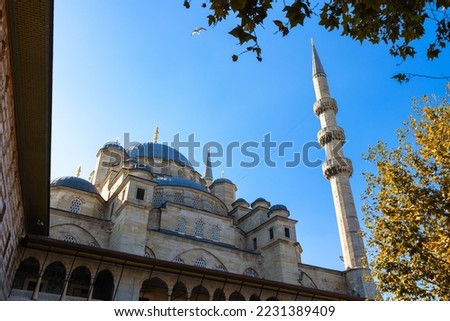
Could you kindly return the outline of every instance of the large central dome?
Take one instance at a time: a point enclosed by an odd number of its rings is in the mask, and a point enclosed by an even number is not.
[[[137,143],[133,145],[127,149],[127,153],[130,158],[136,158],[141,157],[161,159],[170,161],[174,161],[180,165],[188,167],[193,169],[193,167],[187,158],[177,150],[167,145],[148,142],[150,143]]]

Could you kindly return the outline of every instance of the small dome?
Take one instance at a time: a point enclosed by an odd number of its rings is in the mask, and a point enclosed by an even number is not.
[[[260,197],[251,203],[251,207],[254,208],[260,206],[268,208],[270,207],[270,202],[269,202],[265,199],[261,197]],[[263,205],[259,204],[261,203],[265,204]]]
[[[124,149],[119,143],[115,142],[108,142],[104,144],[102,148],[104,149],[113,148],[120,149],[118,150],[124,151]]]
[[[265,199],[261,197],[257,198],[254,202],[267,202],[267,203],[269,202]]]
[[[185,178],[179,177],[166,177],[164,178],[160,178],[152,179],[154,180],[152,181],[161,186],[171,186],[184,187],[191,188],[205,192],[209,191],[203,186],[195,182]]]
[[[167,145],[155,143],[146,143],[142,144],[138,143],[126,149],[128,154],[131,158],[143,157],[152,158],[157,158],[174,161],[180,165],[189,167],[189,168],[193,169],[191,164],[186,157],[177,150]]]
[[[238,198],[237,200],[232,203],[232,206],[233,208],[238,206],[239,205],[247,207],[249,206],[249,204],[246,200],[242,198]]]
[[[70,176],[66,176],[64,177],[60,177],[55,179],[50,183],[50,187],[62,186],[79,190],[84,191],[89,193],[93,193],[98,194],[98,192],[96,188],[88,181],[84,179],[78,177]]]
[[[220,183],[227,183],[231,184],[235,185],[234,184],[231,180],[224,178],[219,178],[215,180],[214,181],[213,183],[215,184]]]
[[[270,211],[281,210],[288,211],[287,207],[284,205],[280,204],[276,204],[270,207]]]

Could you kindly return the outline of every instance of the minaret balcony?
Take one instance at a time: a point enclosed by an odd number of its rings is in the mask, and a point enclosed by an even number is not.
[[[323,112],[330,110],[334,112],[336,114],[338,111],[336,100],[330,97],[324,97],[317,100],[314,104],[314,112],[318,118]]]
[[[341,127],[337,126],[328,126],[323,128],[318,132],[317,136],[318,140],[322,147],[326,145],[328,143],[334,140],[343,141],[345,141],[345,135],[344,131]]]
[[[347,158],[343,157],[338,157],[327,160],[326,161],[322,166],[323,175],[328,179],[329,179],[334,176],[341,173],[347,173],[349,177],[350,176],[352,175],[353,171],[353,166],[351,160]]]

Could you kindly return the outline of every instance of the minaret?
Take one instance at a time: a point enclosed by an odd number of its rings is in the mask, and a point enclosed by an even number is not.
[[[312,75],[316,99],[314,106],[314,112],[320,120],[321,128],[318,133],[318,141],[325,150],[326,160],[322,167],[325,178],[330,181],[337,219],[340,238],[347,278],[352,294],[370,298],[374,298],[376,291],[374,283],[370,281],[370,270],[368,270],[365,249],[349,179],[354,171],[351,160],[345,157],[342,148],[345,142],[345,135],[343,129],[336,124],[336,114],[338,110],[336,101],[331,97],[325,72],[313,42],[312,44]]]
[[[206,161],[205,164],[205,169],[203,177],[208,187],[212,184],[213,180],[212,165],[211,166],[210,151],[208,146]]]

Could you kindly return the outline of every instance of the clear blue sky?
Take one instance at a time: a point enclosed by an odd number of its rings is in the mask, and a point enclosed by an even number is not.
[[[303,164],[290,169],[284,166],[285,160],[292,160],[292,152],[301,152],[304,144],[315,141],[320,125],[312,110],[315,99],[311,78],[311,51],[310,38],[314,37],[316,46],[328,77],[331,93],[339,105],[338,124],[344,128],[348,141],[344,149],[346,156],[352,159],[355,171],[351,181],[357,208],[362,219],[360,198],[366,185],[361,172],[371,170],[370,165],[362,160],[362,154],[380,139],[395,144],[396,131],[411,112],[411,98],[433,93],[443,94],[445,81],[416,78],[403,86],[390,78],[397,72],[406,72],[434,75],[449,74],[449,52],[444,52],[438,61],[428,62],[421,52],[415,60],[402,63],[388,55],[388,46],[363,44],[341,37],[338,32],[327,32],[317,24],[317,19],[307,21],[305,27],[294,30],[286,37],[274,33],[277,28],[269,22],[258,34],[263,51],[263,62],[259,63],[252,54],[241,55],[237,63],[232,62],[230,55],[244,51],[227,32],[237,24],[233,17],[213,28],[207,26],[207,10],[200,8],[201,1],[194,1],[191,10],[182,6],[183,1],[55,0],[52,154],[52,178],[75,174],[77,167],[82,164],[82,177],[87,178],[95,167],[97,150],[106,142],[118,139],[123,143],[125,133],[129,133],[132,141],[152,141],[155,127],[160,124],[159,142],[171,142],[177,133],[183,141],[191,134],[203,145],[213,140],[225,146],[236,140],[240,144],[250,141],[258,142],[260,147],[251,149],[262,157],[264,150],[260,145],[268,132],[276,143],[292,142],[293,148],[288,149],[285,157],[270,156],[278,165],[273,168],[262,163],[254,168],[242,168],[238,162],[250,160],[234,149],[232,167],[223,165],[213,170],[217,179],[222,172],[238,186],[238,195],[251,203],[258,197],[264,197],[273,204],[287,205],[293,219],[298,220],[297,237],[304,250],[302,258],[304,263],[341,270],[344,266],[339,258],[341,251],[330,186],[319,167],[309,168]],[[191,36],[191,31],[200,25],[209,29],[198,36]],[[312,159],[324,157],[321,149],[311,154]],[[274,12],[268,21],[279,18],[280,12]],[[197,147],[196,156],[200,161],[201,149]],[[202,165],[197,170],[203,172]]]

